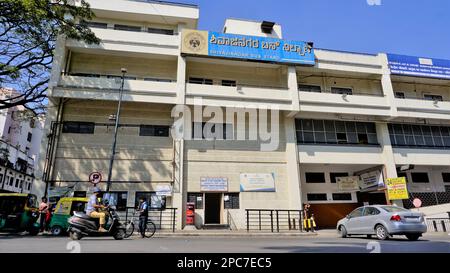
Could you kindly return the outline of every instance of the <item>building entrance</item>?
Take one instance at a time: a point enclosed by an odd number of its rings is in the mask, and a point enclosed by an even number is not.
[[[205,224],[219,224],[221,223],[220,219],[221,215],[221,208],[222,194],[220,193],[205,193]]]

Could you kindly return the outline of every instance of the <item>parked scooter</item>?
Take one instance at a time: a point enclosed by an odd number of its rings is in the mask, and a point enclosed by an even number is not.
[[[121,240],[125,238],[125,226],[123,226],[117,213],[113,207],[108,206],[106,210],[107,215],[109,215],[108,220],[105,226],[106,232],[99,232],[99,220],[91,217],[82,212],[74,212],[74,215],[68,219],[69,226],[68,231],[72,240],[80,240],[84,237],[102,237],[111,236],[117,240]]]

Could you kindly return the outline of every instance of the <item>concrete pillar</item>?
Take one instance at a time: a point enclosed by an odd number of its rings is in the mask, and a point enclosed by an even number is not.
[[[385,173],[386,177],[384,178],[396,178],[397,176],[396,166],[394,157],[393,150],[390,139],[387,123],[377,123],[376,126],[378,140],[382,148],[382,157],[385,169]],[[403,202],[400,200],[394,200],[393,203],[399,206],[403,206]]]
[[[59,37],[56,42],[53,61],[52,65],[52,69],[48,86],[48,96],[51,97],[52,95],[53,87],[57,86],[60,78],[63,71],[65,72],[65,68],[67,55],[67,51],[65,45],[67,40],[63,37]]]
[[[288,69],[288,90],[291,96],[292,102],[291,110],[292,112],[288,115],[291,116],[295,116],[300,110],[299,94],[298,87],[297,75],[295,66],[289,66]]]
[[[45,122],[43,130],[43,136],[41,140],[39,155],[38,161],[35,167],[35,178],[32,189],[32,193],[38,195],[36,196],[41,197],[45,195],[45,184],[43,180],[44,171],[46,161],[47,153],[47,149],[49,138],[46,136],[50,135],[52,123],[58,121],[58,110],[60,107],[59,103],[55,103],[52,99],[49,99]]]
[[[184,105],[185,103],[186,87],[186,58],[183,56],[181,56],[181,51],[178,57],[177,68],[177,99],[176,101],[177,105]],[[185,25],[183,24],[179,24],[178,27],[179,44],[180,50],[181,48],[182,39],[181,35],[182,31],[185,27]]]
[[[187,193],[184,178],[184,151],[185,141],[183,136],[183,138],[174,139],[174,147],[176,155],[174,164],[175,166],[173,196],[173,207],[177,208],[176,223],[176,229],[179,230],[183,228],[185,224],[185,213],[187,198]],[[176,101],[177,107],[185,107],[186,99],[186,58],[180,54],[178,57],[177,66],[177,96]],[[186,128],[186,120],[191,120],[186,118],[190,114],[183,110],[183,116],[175,118],[174,123],[182,122],[184,131]],[[178,24],[178,33],[180,40],[179,42],[180,50],[182,41],[181,33],[185,26],[184,24]]]
[[[302,209],[301,180],[300,182],[300,172],[298,156],[298,146],[296,142],[295,119],[294,117],[286,117],[284,121],[285,126],[286,140],[286,157],[287,173],[289,193],[289,209],[295,209],[299,210]]]
[[[397,109],[395,101],[395,96],[392,84],[390,71],[387,56],[386,54],[379,54],[379,58],[382,65],[382,76],[381,80],[382,90],[384,95],[388,101],[388,105],[392,106],[391,107],[391,118],[395,118],[398,114],[397,113]]]

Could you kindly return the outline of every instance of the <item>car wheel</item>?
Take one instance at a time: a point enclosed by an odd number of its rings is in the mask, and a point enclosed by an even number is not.
[[[340,227],[339,229],[341,238],[346,238],[348,235],[347,231],[345,227],[346,226],[340,226]]]
[[[386,240],[389,236],[387,229],[382,225],[377,225],[375,228],[376,235],[379,240]]]
[[[409,239],[407,240],[413,241],[417,241],[421,236],[421,234],[409,234],[405,236]]]
[[[56,236],[60,236],[63,232],[63,231],[62,227],[58,226],[53,226],[51,229],[51,231],[52,235]]]

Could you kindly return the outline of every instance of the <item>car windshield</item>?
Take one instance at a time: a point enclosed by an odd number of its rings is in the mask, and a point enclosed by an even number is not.
[[[394,206],[382,206],[384,207],[380,207],[384,210],[388,212],[404,212],[409,210],[400,207]]]

